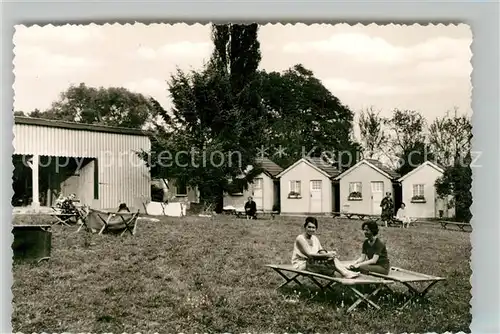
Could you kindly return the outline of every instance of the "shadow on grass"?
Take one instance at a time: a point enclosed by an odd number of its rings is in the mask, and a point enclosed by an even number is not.
[[[348,287],[337,285],[327,289],[322,290],[315,286],[303,283],[303,286],[284,286],[277,291],[282,294],[287,301],[293,303],[301,301],[317,304],[334,308],[339,312],[344,313],[359,297]],[[375,296],[371,296],[370,299],[385,310],[397,312],[401,312],[399,308],[409,300],[410,296],[407,292],[390,289],[383,287]],[[430,305],[428,298],[415,298],[402,312],[409,312],[413,307],[417,307],[422,310]],[[355,289],[365,295],[371,294],[378,287],[370,286],[359,286]],[[368,306],[366,302],[362,302],[356,307],[355,311],[363,311],[372,307]]]

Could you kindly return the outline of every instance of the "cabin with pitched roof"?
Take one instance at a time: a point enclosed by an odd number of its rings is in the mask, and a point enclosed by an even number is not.
[[[335,192],[333,179],[340,173],[338,169],[333,166],[332,163],[320,158],[302,158],[277,175],[280,180],[280,206],[282,215],[331,214],[335,205]]]
[[[338,175],[335,179],[339,183],[340,201],[340,211],[345,212],[376,216],[381,215],[381,202],[384,197],[386,192],[390,192],[396,207],[401,200],[400,197],[398,183],[399,174],[379,161],[374,159],[363,159],[350,168]]]
[[[279,208],[279,193],[280,189],[279,184],[279,180],[276,176],[284,169],[267,158],[257,158],[256,162],[259,166],[261,171],[248,186],[248,189],[239,189],[233,193],[224,193],[223,204],[224,209],[229,208],[233,208],[239,210],[243,210],[245,204],[249,196],[251,196],[255,202],[257,207],[257,212],[272,212]]]
[[[453,217],[454,213],[453,200],[453,196],[449,196],[445,198],[440,198],[437,194],[435,186],[436,180],[444,175],[444,167],[436,163],[430,161],[426,161],[402,177],[398,180],[401,184],[402,188],[402,199],[405,204],[407,215],[413,218],[421,219],[436,218],[448,218]]]

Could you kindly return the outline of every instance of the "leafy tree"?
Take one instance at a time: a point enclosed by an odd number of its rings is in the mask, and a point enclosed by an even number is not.
[[[319,156],[323,152],[328,152],[332,160],[336,162],[340,159],[349,160],[349,154],[339,154],[359,150],[358,146],[352,141],[353,112],[345,106],[314,76],[313,72],[298,64],[282,73],[276,72],[267,73],[262,71],[261,75],[263,84],[262,93],[262,99],[267,111],[267,120],[268,126],[264,132],[267,139],[265,147],[269,149],[269,158],[284,166],[290,165],[304,155]],[[280,148],[284,150],[284,155],[273,153],[280,152]],[[351,158],[357,155],[353,153]]]
[[[14,111],[14,116],[21,116],[26,117],[26,114],[22,111]]]
[[[37,115],[39,117],[91,124],[102,124],[106,125],[133,128],[140,128],[150,121],[155,112],[155,106],[152,99],[148,98],[141,94],[131,92],[124,88],[120,87],[98,88],[86,86],[83,82],[79,86],[72,85],[66,91],[62,92],[58,101],[54,102],[50,108],[44,112]]]
[[[37,118],[43,118],[43,112],[42,112],[37,108],[35,109],[27,115],[30,117]]]
[[[169,178],[183,181],[189,186],[197,186],[203,201],[208,204],[221,204],[223,192],[229,189],[230,184],[229,180],[237,180],[245,187],[259,169],[255,161],[258,146],[262,141],[262,119],[265,114],[260,97],[260,82],[256,72],[261,57],[257,37],[257,24],[245,25],[228,24],[212,26],[212,39],[214,43],[214,52],[209,62],[202,71],[183,72],[179,70],[169,80],[169,90],[173,101],[172,117],[161,116],[169,126],[158,131],[158,137],[154,141],[154,147],[172,157],[174,161],[168,166],[160,166],[158,154],[153,151],[150,157],[155,172]],[[238,179],[248,165],[257,166],[245,177]]]
[[[430,126],[429,129],[429,143],[436,155],[436,161],[445,166],[452,166],[457,155],[460,156],[465,156],[470,149],[470,142],[472,135],[472,127],[470,118],[465,115],[458,115],[458,110],[456,107],[452,113],[448,112],[445,116],[436,118]]]
[[[391,117],[388,123],[390,131],[389,133],[388,148],[386,155],[390,160],[396,162],[395,168],[399,168],[401,165],[401,161],[406,161],[413,149],[427,149],[427,145],[423,145],[426,141],[425,131],[426,125],[426,121],[420,113],[414,110],[406,110],[394,109]]]
[[[455,207],[455,219],[462,222],[470,223],[472,216],[470,209],[473,201],[472,198],[471,188],[472,184],[471,155],[470,151],[461,157],[457,156],[453,165],[446,168],[443,177],[437,179],[435,185],[438,196],[443,198],[451,195],[454,197]]]
[[[399,155],[399,161],[397,169],[396,167],[396,172],[403,176],[410,172],[417,167],[423,163],[427,161],[434,161],[434,153],[430,151],[430,146],[423,142],[416,142],[411,146],[406,147]]]
[[[378,159],[386,152],[389,141],[389,136],[387,132],[387,126],[389,121],[385,117],[380,116],[380,112],[377,112],[372,108],[361,111],[358,122],[360,133],[361,144],[363,148],[363,155],[365,158]]]

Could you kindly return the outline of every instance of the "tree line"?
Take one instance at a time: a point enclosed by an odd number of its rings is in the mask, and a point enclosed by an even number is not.
[[[260,171],[256,158],[263,153],[285,168],[303,156],[304,148],[309,156],[319,156],[324,152],[329,152],[328,161],[344,169],[354,165],[361,157],[387,160],[403,176],[424,160],[432,160],[445,167],[445,176],[435,184],[440,195],[455,195],[457,219],[470,221],[470,163],[460,163],[470,161],[470,143],[472,135],[470,119],[457,111],[438,118],[428,125],[420,113],[413,110],[394,110],[388,119],[372,108],[362,111],[356,122],[354,112],[327,89],[312,71],[299,64],[281,72],[267,72],[259,68],[261,56],[257,25],[224,24],[211,26],[211,39],[214,47],[211,57],[200,70],[183,71],[178,69],[169,79],[166,86],[172,102],[172,109],[166,110],[153,98],[120,87],[102,88],[89,87],[83,83],[70,87],[44,112],[37,110],[27,113],[16,111],[14,115],[21,115],[86,123],[145,129],[149,130],[152,146],[151,152],[141,152],[141,156],[150,164],[152,176],[174,179],[189,187],[198,187],[203,202],[210,203],[222,203],[222,193],[236,187],[245,188]],[[205,156],[218,152],[239,152],[240,164],[211,165],[202,162],[203,154],[179,156],[178,164],[162,167],[159,154],[166,151],[173,155],[179,152],[203,152]],[[256,167],[240,178],[248,164]],[[355,126],[359,129],[359,135],[355,135]]]

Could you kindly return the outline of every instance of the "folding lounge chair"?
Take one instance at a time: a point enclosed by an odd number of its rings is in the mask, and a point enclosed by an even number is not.
[[[413,300],[420,298],[424,298],[425,296],[434,285],[441,281],[447,280],[446,278],[429,275],[396,267],[391,267],[388,275],[379,274],[379,273],[370,272],[369,275],[380,278],[395,281],[393,282],[398,282],[406,286],[411,297],[399,308],[403,309],[409,305]],[[429,283],[422,291],[413,286],[412,283],[417,283],[419,282],[424,282]]]
[[[96,225],[100,225],[99,236],[105,232],[118,231],[122,231],[121,234],[122,236],[127,230],[134,236],[136,231],[137,225],[137,219],[139,215],[139,209],[136,213],[124,212],[108,212],[92,209],[90,209],[90,212],[86,219],[80,227],[79,230],[84,226],[88,229],[93,230]],[[95,221],[91,223],[90,220]],[[93,225],[92,227],[88,225]]]
[[[104,224],[104,225],[98,234],[101,234],[107,231],[111,231],[122,230],[121,236],[128,230],[131,234],[131,235],[135,235],[137,222],[137,219],[139,215],[139,210],[134,213],[127,212],[109,213],[107,220],[105,220],[100,216],[99,216]]]
[[[278,289],[286,285],[291,282],[294,282],[302,287],[302,283],[298,280],[298,277],[307,277],[323,291],[327,289],[333,290],[332,287],[336,285],[340,285],[347,288],[355,294],[358,298],[348,309],[347,312],[349,313],[354,310],[357,306],[363,302],[379,310],[381,307],[371,300],[379,291],[388,285],[394,283],[394,281],[365,275],[361,275],[352,279],[328,276],[308,271],[297,270],[291,265],[267,265],[265,266],[271,268],[287,281],[277,288]],[[378,287],[373,292],[364,294],[357,289],[358,286],[362,286],[364,285],[373,285]],[[289,272],[294,273],[292,277],[287,276],[284,272]],[[327,281],[326,285],[321,284],[319,280]]]

